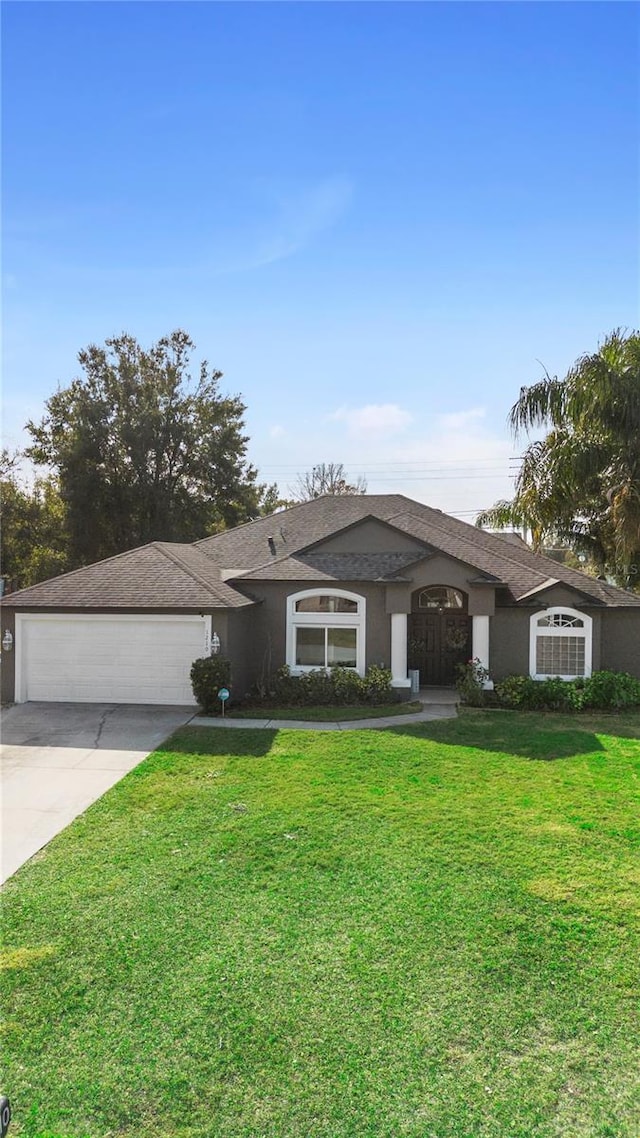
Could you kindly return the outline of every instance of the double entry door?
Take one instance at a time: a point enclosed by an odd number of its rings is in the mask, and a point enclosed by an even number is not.
[[[452,686],[457,678],[457,665],[468,661],[471,654],[471,621],[467,614],[444,611],[445,612],[410,613],[408,625],[408,668],[420,670],[420,686]]]

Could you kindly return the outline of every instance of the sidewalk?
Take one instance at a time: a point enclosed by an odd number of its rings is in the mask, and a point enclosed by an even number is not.
[[[412,714],[403,714],[350,721],[320,721],[269,719],[249,719],[225,717],[204,717],[196,716],[189,721],[189,726],[208,727],[222,727],[238,729],[290,729],[322,731],[337,731],[367,729],[381,729],[456,717],[459,698],[455,690],[449,689],[422,689],[419,698],[424,710]]]

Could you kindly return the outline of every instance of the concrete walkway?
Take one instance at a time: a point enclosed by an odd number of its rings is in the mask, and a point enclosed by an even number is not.
[[[380,729],[456,717],[459,698],[455,689],[422,689],[419,698],[424,710],[411,714],[403,714],[346,721],[315,721],[272,719],[267,718],[261,719],[195,716],[190,722],[190,726],[210,727],[224,727],[236,729],[289,729],[331,731],[338,731],[364,729]]]
[[[173,707],[101,704],[62,704],[33,702],[13,706],[3,710],[1,728],[2,778],[0,880],[4,881],[75,818],[139,763],[173,731],[193,716],[194,707]]]

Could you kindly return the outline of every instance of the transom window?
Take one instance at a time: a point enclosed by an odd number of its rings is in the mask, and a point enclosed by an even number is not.
[[[418,608],[423,609],[436,609],[441,610],[446,609],[461,610],[465,609],[465,598],[462,592],[454,588],[446,586],[432,586],[421,590],[418,597]]]
[[[572,679],[590,675],[592,668],[592,619],[588,615],[569,608],[552,607],[531,617],[530,649],[530,671],[533,678],[542,679],[553,677]]]
[[[538,619],[537,623],[539,628],[551,627],[554,628],[584,628],[584,617],[575,615],[565,611],[562,612],[548,613]]]
[[[340,666],[356,669],[360,674],[364,674],[365,656],[365,597],[338,590],[310,590],[288,597],[287,626],[287,662],[294,673],[320,668],[325,669]]]
[[[295,606],[296,612],[345,613],[358,613],[358,603],[355,599],[342,595],[319,594],[312,596],[308,596],[296,601]]]

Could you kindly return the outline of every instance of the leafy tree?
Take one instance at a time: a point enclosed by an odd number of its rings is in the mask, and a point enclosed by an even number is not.
[[[289,489],[295,502],[308,501],[324,495],[334,495],[365,494],[367,490],[367,483],[363,476],[358,476],[354,483],[349,483],[346,478],[343,464],[333,463],[323,463],[313,467],[312,470],[298,476],[295,485]]]
[[[27,423],[33,442],[25,453],[37,464],[47,465],[56,473],[65,507],[70,557],[75,567],[153,540],[191,541],[258,516],[265,488],[256,482],[256,471],[247,461],[243,417],[246,407],[238,396],[221,395],[219,385],[222,373],[201,362],[197,381],[192,381],[188,365],[195,345],[184,331],[177,330],[145,350],[134,337],[125,334],[106,340],[104,346],[89,345],[78,357],[85,376],[60,389],[46,402],[46,413],[41,424]]]
[[[55,479],[50,476],[37,479],[30,486],[20,477],[17,469],[19,456],[9,454],[5,449],[0,457],[0,472],[2,535],[2,574],[9,588],[25,587],[64,571],[68,566],[68,555],[64,530],[64,508]]]
[[[276,484],[273,484],[266,488],[260,505],[259,512],[260,516],[265,516],[290,507],[296,504],[295,500],[282,497]]]
[[[528,443],[512,501],[501,501],[478,517],[477,525],[501,528],[512,525],[529,527],[535,548],[558,539],[585,555],[602,571],[624,586],[640,588],[640,332],[625,333],[619,329],[608,335],[595,353],[581,356],[563,379],[549,376],[530,387],[523,387],[509,417],[515,435],[540,425],[549,428],[544,438]]]

